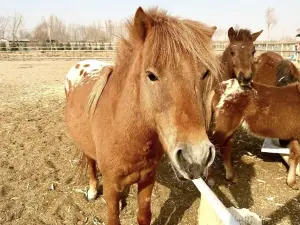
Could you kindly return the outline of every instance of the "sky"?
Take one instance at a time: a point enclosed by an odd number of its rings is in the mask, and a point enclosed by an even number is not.
[[[114,20],[123,21],[127,18],[133,16],[136,10],[139,6],[147,8],[151,6],[157,6],[166,10],[172,15],[201,21],[201,22],[227,30],[229,27],[237,25],[241,28],[247,28],[254,32],[265,30],[258,40],[263,40],[267,38],[267,32],[265,18],[265,12],[267,7],[271,7],[275,8],[278,22],[271,32],[271,39],[279,39],[284,36],[295,36],[297,28],[300,28],[300,0],[291,0],[287,1],[279,0],[250,0],[246,1],[220,0],[139,0],[141,1],[133,0],[71,0],[53,0],[49,1],[41,0],[12,0],[5,2],[8,4],[1,4],[0,11],[0,15],[8,16],[18,12],[24,16],[24,28],[31,29],[35,27],[42,17],[47,17],[50,15],[55,15],[59,17],[67,23],[88,24],[100,20],[104,21],[109,19]]]

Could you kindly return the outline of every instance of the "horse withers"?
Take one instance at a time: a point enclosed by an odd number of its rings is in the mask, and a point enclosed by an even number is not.
[[[300,112],[300,88],[299,84],[294,84],[282,87],[273,87],[253,82],[250,89],[245,90],[241,88],[235,79],[231,79],[223,82],[215,89],[215,93],[213,97],[213,108],[215,112],[215,129],[212,139],[214,144],[219,147],[224,161],[224,165],[226,172],[226,178],[230,180],[236,181],[236,177],[232,165],[230,157],[232,146],[232,137],[235,131],[242,125],[253,135],[260,137],[277,138],[285,140],[291,140],[289,146],[290,147],[289,162],[290,166],[287,179],[287,184],[297,190],[295,172],[299,161],[300,151],[300,147],[299,143],[300,137],[300,122],[299,118]]]
[[[209,98],[214,81],[220,73],[218,64],[213,51],[211,38],[216,28],[207,26],[199,22],[188,20],[183,20],[169,16],[164,12],[155,8],[145,12],[140,7],[136,12],[133,21],[128,22],[128,38],[122,38],[119,43],[114,67],[106,66],[92,74],[81,72],[81,63],[77,66],[78,73],[81,78],[76,82],[67,82],[74,86],[68,88],[66,106],[66,123],[71,137],[87,158],[90,170],[90,185],[89,198],[93,199],[97,192],[96,163],[102,175],[104,196],[107,203],[107,219],[109,225],[120,224],[119,215],[119,207],[120,193],[126,186],[138,183],[138,224],[150,224],[151,218],[150,204],[152,191],[154,184],[157,165],[164,151],[168,154],[173,168],[177,175],[184,179],[194,179],[203,175],[214,160],[215,154],[215,148],[209,140],[206,132],[210,119],[210,107]]]

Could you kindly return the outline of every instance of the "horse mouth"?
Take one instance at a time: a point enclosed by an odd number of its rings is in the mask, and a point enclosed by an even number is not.
[[[252,81],[248,82],[240,82],[240,85],[243,90],[247,90],[252,89]]]
[[[171,161],[171,163],[173,171],[174,172],[177,179],[177,180],[182,181],[186,181],[196,179],[201,177],[202,178],[206,177],[206,172],[205,174],[206,169],[203,173],[202,172],[200,176],[194,176],[193,174],[182,171],[187,175],[185,176],[181,174],[183,173],[179,172],[179,171]],[[180,170],[182,170],[181,168]]]

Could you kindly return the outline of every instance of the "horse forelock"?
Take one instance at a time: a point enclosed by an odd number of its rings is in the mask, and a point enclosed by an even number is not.
[[[235,36],[233,41],[236,42],[250,42],[254,41],[252,39],[252,35],[250,30],[248,29],[239,29],[235,30],[235,31],[237,35]]]
[[[202,23],[190,20],[185,20],[168,15],[166,11],[155,8],[150,8],[146,12],[153,21],[153,25],[143,44],[138,39],[136,30],[132,19],[127,22],[128,37],[126,38],[122,37],[119,42],[117,53],[115,70],[118,71],[121,67],[124,74],[124,69],[128,71],[130,65],[132,65],[137,53],[141,51],[146,52],[147,58],[147,64],[154,66],[161,66],[165,68],[175,69],[181,63],[184,57],[189,57],[190,61],[196,65],[204,66],[211,71],[211,76],[215,79],[219,79],[220,71],[220,65],[217,60],[217,56],[214,54],[211,37],[212,33],[212,28]]]

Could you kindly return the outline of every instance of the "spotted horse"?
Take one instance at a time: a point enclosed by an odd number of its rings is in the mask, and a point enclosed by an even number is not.
[[[67,97],[71,91],[78,86],[82,85],[86,82],[93,81],[91,80],[103,79],[102,85],[105,86],[107,80],[113,69],[113,64],[97,60],[82,60],[84,61],[80,61],[76,64],[71,67],[66,76],[65,83],[65,93]]]

